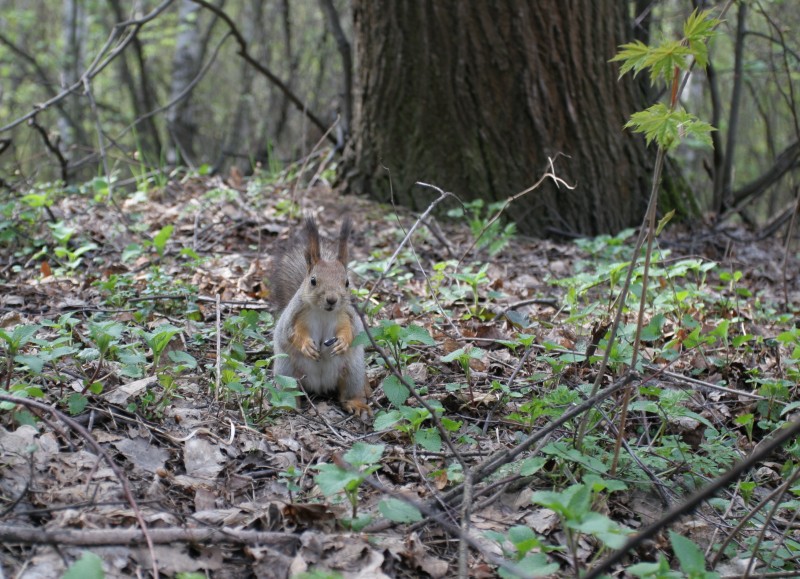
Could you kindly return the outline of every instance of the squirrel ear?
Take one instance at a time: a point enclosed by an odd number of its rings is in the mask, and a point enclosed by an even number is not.
[[[346,217],[342,223],[339,236],[337,260],[347,268],[348,256],[348,251],[347,244],[352,228],[352,223],[349,217]]]
[[[307,216],[305,222],[305,230],[307,238],[306,243],[306,250],[305,255],[309,271],[320,259],[320,246],[319,233],[314,218],[310,216]]]

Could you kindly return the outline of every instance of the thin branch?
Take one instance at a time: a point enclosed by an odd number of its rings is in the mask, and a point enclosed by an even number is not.
[[[239,46],[238,54],[263,75],[269,79],[276,87],[284,93],[287,97],[296,107],[300,111],[316,126],[323,132],[327,131],[327,126],[315,115],[309,111],[306,105],[284,82],[252,56],[249,53],[247,49],[247,42],[232,19],[220,8],[205,0],[190,0],[209,10],[221,18],[228,26],[236,41]],[[329,140],[335,145],[337,144],[334,136],[329,135]]]
[[[91,80],[106,68],[128,45],[132,41],[133,37],[144,24],[154,19],[170,5],[175,0],[165,0],[162,3],[142,18],[130,20],[116,24],[105,43],[98,53],[93,61],[77,81],[53,97],[43,103],[35,105],[33,110],[0,128],[0,133],[5,132],[25,122],[40,112],[49,108],[83,87],[85,80]],[[124,37],[114,49],[105,56],[113,44],[129,26],[135,28],[125,37]]]
[[[120,468],[105,450],[82,425],[50,405],[34,400],[0,394],[0,400],[48,412],[56,417],[71,429],[80,435],[98,456],[105,460],[122,485],[124,495],[133,511],[149,551],[153,568],[153,574],[156,579],[159,577],[158,568],[154,547],[147,525],[131,491],[128,479]],[[43,534],[47,531],[37,528],[33,531],[37,534]]]
[[[729,202],[731,197],[731,185],[733,177],[733,162],[735,154],[736,140],[738,136],[738,130],[740,107],[743,83],[744,35],[746,23],[747,7],[747,2],[738,2],[737,23],[734,54],[733,85],[727,131],[728,135],[722,172],[722,189],[723,203]]]
[[[332,0],[319,0],[321,8],[325,15],[332,35],[336,41],[338,51],[342,60],[343,76],[343,85],[342,104],[344,124],[343,128],[344,140],[348,139],[352,128],[353,70],[351,47],[342,28],[338,14]]]
[[[756,451],[694,494],[685,501],[677,505],[658,520],[642,530],[630,539],[619,549],[604,559],[586,574],[582,579],[596,579],[623,560],[629,552],[683,516],[692,512],[702,503],[733,482],[759,462],[765,460],[776,450],[800,434],[800,420],[796,420],[783,429],[779,430],[777,435],[769,439],[763,440],[757,447]]]
[[[781,178],[789,171],[800,166],[800,141],[796,141],[787,147],[779,154],[771,168],[766,171],[759,177],[750,183],[733,192],[733,199],[734,207],[722,217],[723,218],[733,212],[738,212],[742,208],[744,203],[752,197],[756,197],[762,193]]]
[[[105,546],[140,544],[148,542],[140,529],[117,528],[107,529],[48,529],[41,527],[31,527],[4,525],[0,527],[0,544],[53,544],[83,546]],[[270,545],[272,548],[281,547],[295,548],[299,543],[299,536],[291,533],[263,532],[223,527],[219,528],[155,528],[148,531],[153,544],[182,543],[213,544],[221,543]]]
[[[68,179],[68,161],[63,155],[57,144],[50,139],[46,130],[37,122],[35,117],[33,117],[28,120],[28,125],[34,128],[41,136],[46,148],[54,154],[58,160],[61,172],[61,178],[64,183],[67,183]]]

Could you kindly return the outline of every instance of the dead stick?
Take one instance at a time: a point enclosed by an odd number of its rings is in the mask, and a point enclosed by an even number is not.
[[[81,546],[102,546],[140,544],[148,541],[140,529],[44,529],[40,527],[28,527],[17,525],[0,525],[0,544],[55,544]],[[290,533],[262,532],[228,528],[177,528],[158,528],[149,530],[150,539],[155,544],[163,544],[177,542],[186,542],[207,544],[216,543],[255,544],[253,543],[267,544],[273,547],[296,547],[299,543],[299,536]]]
[[[127,479],[124,474],[109,455],[92,436],[90,432],[77,422],[50,405],[35,400],[25,399],[19,397],[0,394],[0,400],[42,410],[52,414],[83,438],[96,453],[106,461],[122,485],[124,494],[134,513],[148,547],[151,559],[153,576],[158,579],[159,575],[154,547],[148,529],[141,512],[133,496]]]

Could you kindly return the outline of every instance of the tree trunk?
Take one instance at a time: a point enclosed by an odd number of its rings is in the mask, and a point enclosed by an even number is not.
[[[138,36],[134,36],[132,40],[132,46],[138,67],[139,75],[138,80],[134,75],[129,66],[125,54],[117,60],[120,77],[120,84],[126,86],[130,96],[133,113],[136,118],[143,117],[156,108],[154,89],[151,85],[147,69],[145,65],[144,48]],[[156,165],[161,151],[160,140],[155,118],[151,116],[144,119],[138,130],[139,138],[139,148],[144,157],[143,161],[149,165]],[[123,8],[117,0],[107,0],[117,22],[122,22],[126,20]]]
[[[386,200],[390,183],[396,200],[418,210],[427,206],[431,193],[412,184],[427,181],[467,199],[503,200],[533,184],[547,168],[548,157],[555,159],[556,174],[578,187],[572,191],[548,184],[518,200],[509,212],[522,232],[537,235],[559,232],[590,234],[615,231],[640,221],[649,189],[651,161],[642,140],[621,129],[631,113],[643,105],[631,79],[618,80],[618,67],[607,62],[630,36],[626,3],[615,0],[498,0],[471,2],[456,0],[384,1],[354,0],[354,29],[358,77],[355,98],[354,132],[347,151],[344,176],[350,189]]]
[[[62,7],[62,25],[64,44],[63,64],[61,69],[63,86],[70,86],[77,82],[82,72],[87,33],[86,14],[82,0],[65,0]],[[79,137],[88,138],[84,133],[78,131],[74,125],[67,118],[80,119],[82,112],[82,106],[77,97],[71,96],[64,105],[65,115],[59,117],[58,123],[62,148],[66,151],[65,156],[69,161],[74,161],[91,149],[88,141],[81,141]]]
[[[200,6],[188,0],[181,0],[179,12],[179,28],[173,62],[170,95],[170,100],[177,98],[189,85],[200,69],[202,54],[202,45],[199,35],[199,16]],[[167,116],[168,126],[172,141],[167,157],[168,163],[177,164],[182,158],[184,163],[191,165],[195,162],[195,152],[194,143],[196,138],[198,127],[191,95],[188,95],[168,110]]]

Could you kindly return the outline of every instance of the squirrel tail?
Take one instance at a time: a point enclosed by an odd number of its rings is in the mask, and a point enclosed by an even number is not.
[[[317,226],[314,218],[309,216],[305,221],[305,226],[301,233],[294,236],[279,252],[273,260],[269,275],[269,283],[272,301],[276,304],[279,312],[283,311],[302,284],[310,269],[320,258],[320,240]]]

